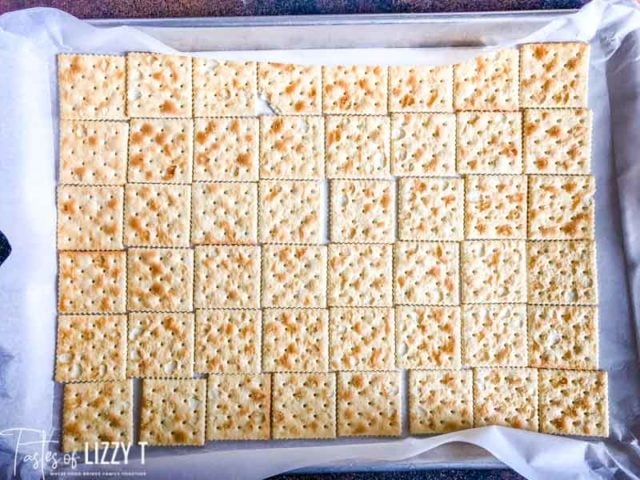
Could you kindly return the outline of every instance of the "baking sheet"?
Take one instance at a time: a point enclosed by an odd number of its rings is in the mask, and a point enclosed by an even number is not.
[[[584,40],[592,42],[590,105],[594,112],[593,167],[597,185],[596,213],[600,306],[600,367],[609,371],[611,437],[606,441],[564,438],[500,427],[488,427],[425,438],[313,441],[209,443],[203,448],[148,449],[144,467],[131,457],[128,465],[98,467],[34,461],[35,455],[58,450],[40,439],[57,439],[60,389],[52,383],[55,336],[55,188],[57,148],[56,123],[55,53],[62,52],[118,53],[130,50],[172,51],[166,44],[133,28],[98,29],[56,10],[38,9],[0,16],[0,227],[15,248],[11,256],[0,269],[0,471],[10,479],[15,470],[23,478],[36,478],[47,469],[58,474],[98,471],[146,472],[149,478],[260,478],[297,468],[337,466],[390,468],[390,462],[408,467],[420,465],[490,465],[482,451],[456,442],[481,447],[528,478],[578,478],[626,476],[637,477],[640,470],[640,451],[636,438],[640,431],[640,380],[638,374],[637,322],[640,311],[640,172],[638,121],[640,110],[640,36],[640,14],[632,1],[608,2],[597,0],[573,15],[554,20],[519,39],[507,28],[503,39],[498,32],[486,40],[499,47],[530,41]],[[220,58],[244,58],[315,63],[438,64],[458,61],[480,53],[476,48],[397,49],[342,49],[303,51],[225,51],[214,55]],[[199,51],[197,42],[182,47]]]

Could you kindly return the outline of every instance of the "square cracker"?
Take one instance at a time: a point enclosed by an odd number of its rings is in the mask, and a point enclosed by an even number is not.
[[[128,249],[128,310],[133,311],[158,311],[178,312],[193,311],[193,288],[194,254],[192,249],[155,249]]]
[[[551,110],[525,109],[523,115],[523,150],[525,169],[525,173],[554,174],[590,174],[591,153],[592,113],[587,109],[573,109]]]
[[[328,248],[328,306],[393,306],[392,294],[393,253],[391,244],[330,244]]]
[[[451,65],[436,66],[416,65],[412,66],[389,66],[389,112],[445,112],[452,111],[452,105],[453,95],[452,91],[453,77],[453,69]]]
[[[126,342],[127,320],[126,315],[59,315],[58,320],[56,354],[55,380],[59,382],[82,382],[124,380],[126,375]]]
[[[463,365],[472,367],[489,366],[499,366],[522,367],[527,366],[527,309],[525,304],[509,304],[505,305],[465,305],[462,309],[462,338]]]
[[[125,118],[125,56],[58,54],[58,82],[60,109],[60,119],[66,119],[117,120]]]
[[[539,43],[522,45],[520,49],[521,60],[520,65],[520,103],[522,107],[543,108],[554,108],[587,107],[589,58],[590,48],[588,44],[582,43]]]
[[[253,375],[208,375],[207,396],[207,415],[206,440],[270,440],[271,394],[271,376],[267,374],[257,374]]]
[[[459,277],[460,273],[459,260],[459,244],[451,242],[397,242],[394,246],[395,267],[394,276],[394,298],[396,304],[431,305],[459,305]]]
[[[196,244],[246,244],[257,243],[258,205],[258,190],[257,183],[241,182],[215,182],[211,183],[195,183],[192,187],[192,202],[191,243]]]
[[[183,118],[192,116],[192,69],[191,60],[188,56],[168,55],[156,53],[142,53],[132,52],[127,54],[127,112],[129,117],[178,117]]]
[[[124,191],[121,186],[74,186],[64,185],[58,187],[57,193],[58,209],[57,234],[57,245],[59,250],[114,250],[123,248],[123,223]]]
[[[298,181],[264,180],[259,183],[259,233],[260,241],[264,243],[320,243],[322,239],[322,224],[323,201],[320,181]]]
[[[473,396],[472,391],[473,383],[471,370],[410,370],[409,375],[409,430],[412,435],[442,433],[471,428],[473,427]]]
[[[595,244],[591,241],[575,240],[571,241],[532,241],[527,243],[528,303],[535,304],[597,305],[597,274],[595,260]]]
[[[125,190],[125,217],[124,240],[126,246],[141,246],[188,247],[190,243],[190,231],[191,187],[187,185],[135,184],[127,184]]]
[[[481,241],[465,241],[462,245],[461,265],[462,275],[461,283],[462,293],[462,303],[525,303],[527,297],[525,241],[512,240],[485,240]]]
[[[289,117],[279,116],[261,116],[260,121],[260,178],[306,179],[319,179],[324,178],[324,118],[320,116]]]
[[[259,373],[261,369],[261,331],[262,315],[260,310],[236,309],[196,310],[196,334],[195,369],[196,373],[224,374],[247,373]]]
[[[523,172],[521,145],[521,112],[457,112],[457,160],[458,172],[462,174],[519,174]]]
[[[484,175],[474,176],[470,175],[465,177],[465,239],[526,239],[527,209],[527,177],[522,175]]]
[[[590,370],[598,368],[598,334],[597,307],[583,306],[532,306],[528,308],[529,366],[543,368],[582,369]]]
[[[190,313],[152,313],[129,313],[128,338],[127,373],[129,377],[156,377],[173,378],[189,377],[193,376],[194,344],[194,315]]]
[[[331,308],[330,313],[330,369],[335,370],[373,370],[390,369],[394,367],[394,313],[392,308]]]
[[[338,372],[337,399],[338,423],[338,436],[400,436],[402,430],[401,415],[400,372],[393,371],[379,372]]]
[[[459,307],[433,307],[399,306],[395,309],[396,332],[396,367],[407,369],[418,369],[422,368],[437,369],[451,369],[460,367],[461,338],[460,333],[461,324]]]
[[[190,183],[192,178],[193,136],[193,122],[189,119],[145,119],[130,119],[128,169],[128,181],[144,183]]]
[[[396,176],[457,176],[455,159],[456,129],[456,116],[452,113],[424,113],[410,114],[391,114],[391,164],[392,174]]]
[[[271,108],[279,114],[296,115],[321,114],[322,110],[321,100],[322,80],[322,67],[279,63],[258,63],[258,93],[265,98]]]
[[[121,251],[99,252],[58,252],[58,312],[63,313],[126,313],[126,253]]]
[[[380,66],[350,66],[339,65],[323,67],[323,114],[387,114],[387,68]]]
[[[99,122],[91,121],[78,121],[60,120],[60,146],[59,155],[60,161],[59,180],[60,184],[84,184],[121,185],[126,183],[128,136],[129,123],[125,122],[103,121]]]
[[[194,117],[221,116],[255,116],[257,95],[256,80],[257,71],[255,62],[218,61],[212,58],[193,57],[193,87]]]
[[[336,438],[335,397],[335,373],[275,373],[272,378],[273,401],[272,406],[272,435],[274,439],[293,439]]]
[[[540,240],[593,239],[595,226],[595,180],[593,176],[581,176],[535,175],[529,177],[529,204],[528,233],[530,239]]]
[[[391,243],[394,239],[395,207],[395,182],[386,180],[332,180],[330,186],[330,237],[332,242],[341,243]]]
[[[540,432],[565,435],[599,436],[604,437],[609,436],[608,408],[608,379],[606,371],[584,371],[550,370],[540,369],[539,374],[540,410]]]
[[[463,236],[464,187],[463,178],[399,178],[398,183],[398,236],[400,240],[422,241],[427,240],[462,240]]]
[[[261,251],[259,246],[209,246],[209,247],[195,247],[195,282],[194,295],[196,308],[260,308],[260,257]]]
[[[128,443],[133,442],[133,389],[131,381],[119,381],[116,382],[65,384],[63,395],[62,444],[62,451],[67,452],[84,450],[86,444],[91,446],[99,442],[121,442]]]
[[[323,372],[328,371],[329,355],[329,324],[328,311],[324,309],[271,309],[263,311],[263,351],[262,366],[264,372]]]
[[[232,118],[194,118],[194,148],[193,177],[194,181],[253,181],[258,180],[259,172],[258,160],[259,130],[259,120],[255,118]]]
[[[519,53],[517,49],[512,48],[500,50],[486,55],[482,55],[454,66],[453,102],[455,110],[489,110],[506,111],[518,109],[518,73]]]
[[[144,379],[142,383],[140,413],[139,442],[146,442],[150,445],[166,446],[179,445],[204,445],[205,435],[206,379]]]
[[[528,430],[538,431],[538,370],[528,368],[476,368],[474,372],[474,426],[499,425]]]
[[[322,308],[326,307],[326,288],[327,246],[296,246],[264,245],[263,249],[262,272],[262,307],[287,307]]]
[[[389,143],[390,127],[390,121],[388,116],[336,116],[326,116],[326,133],[325,137],[326,149],[326,172],[328,178],[365,178],[388,177],[390,173],[390,147]]]

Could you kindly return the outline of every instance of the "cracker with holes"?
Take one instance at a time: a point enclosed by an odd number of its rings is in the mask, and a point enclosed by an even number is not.
[[[465,429],[472,428],[473,424],[473,382],[471,370],[410,370],[409,375],[409,430],[412,435],[443,433]]]
[[[62,382],[112,381],[125,379],[127,317],[123,315],[59,315],[58,320],[55,377],[55,381]]]
[[[326,116],[326,173],[328,178],[365,178],[388,177],[390,172],[390,149],[389,140],[390,122],[388,116]]]
[[[462,240],[463,236],[464,187],[463,180],[459,178],[400,178],[398,182],[398,236],[400,240],[418,241],[439,240]]]
[[[262,307],[283,307],[322,308],[326,307],[326,284],[327,246],[297,246],[265,245],[263,249],[262,268]]]
[[[253,181],[258,180],[258,164],[259,122],[257,118],[195,118],[194,123],[194,146],[193,177],[194,181]]]
[[[338,65],[323,67],[323,114],[366,114],[371,115],[387,113],[387,68],[380,66],[353,66]]]
[[[321,214],[323,206],[321,184],[315,181],[264,181],[259,182],[259,238],[262,243],[296,243],[309,244],[320,243],[322,239],[321,222]]]
[[[195,371],[199,373],[220,374],[253,373],[259,373],[261,369],[261,335],[262,315],[260,310],[236,309],[218,309],[216,310],[196,310],[195,351]]]
[[[272,405],[272,438],[277,439],[310,439],[335,438],[336,434],[335,401],[335,373],[275,373],[273,377],[272,392],[273,396]]]
[[[394,241],[395,203],[395,182],[385,180],[333,180],[330,185],[330,237],[332,242],[341,243],[390,243]]]
[[[58,313],[126,313],[126,253],[121,251],[99,252],[58,252]]]
[[[59,158],[60,162],[59,179],[60,184],[84,184],[121,185],[126,182],[128,135],[129,126],[127,122],[101,121],[102,122],[60,120],[60,137]]]
[[[125,56],[60,54],[58,58],[58,81],[60,112],[61,119],[113,120],[125,119]]]
[[[258,188],[256,183],[242,182],[214,182],[210,183],[195,183],[192,187],[192,208],[191,241],[194,244],[249,244],[257,242],[258,204]]]
[[[58,250],[114,250],[123,248],[123,220],[124,192],[121,186],[66,186],[58,186],[57,196],[58,208],[57,237]]]
[[[128,182],[151,183],[190,183],[192,176],[193,122],[189,119],[130,119],[129,142]]]
[[[181,445],[204,445],[205,435],[206,379],[145,379],[142,383],[140,410],[139,442],[146,442],[150,445],[166,446]]]
[[[451,65],[435,66],[415,65],[411,66],[389,66],[389,112],[445,112],[452,111],[452,105],[453,97],[452,93],[453,75],[453,69]]]
[[[62,422],[62,451],[67,452],[84,450],[87,445],[93,445],[100,442],[122,442],[126,444],[133,442],[133,390],[131,381],[118,381],[115,382],[66,384],[63,391]]]
[[[527,249],[528,303],[536,304],[597,305],[597,285],[595,255],[595,244],[590,241],[575,241],[536,241],[528,242]]]
[[[526,239],[527,209],[527,177],[520,175],[481,175],[479,176],[466,176],[465,181],[465,230],[467,239]]]
[[[539,374],[540,416],[540,432],[564,435],[577,435],[605,437],[609,436],[608,405],[608,384],[607,371],[588,371],[548,370],[540,369]]]
[[[523,151],[525,172],[532,174],[590,174],[591,151],[592,113],[587,109],[540,110],[536,109],[525,109],[523,115]]]
[[[520,103],[523,107],[532,108],[560,108],[583,107],[587,106],[587,94],[590,47],[587,43],[542,43],[522,45],[520,49],[521,60],[520,65]]]
[[[462,244],[461,273],[462,303],[525,303],[527,296],[525,242],[513,240],[486,240],[484,241],[466,241]]]
[[[127,112],[129,117],[164,117],[183,118],[192,116],[192,70],[191,59],[185,56],[169,55],[154,53],[140,53],[132,52],[127,54]]]
[[[271,378],[269,374],[213,375],[208,376],[207,394],[206,440],[270,440],[271,394]]]
[[[538,431],[538,370],[527,368],[479,368],[474,370],[474,426],[499,425],[534,431]]]
[[[267,372],[323,372],[328,371],[329,357],[329,317],[326,309],[270,309],[264,311],[262,336],[263,340],[263,358],[262,362],[263,370]]]
[[[382,371],[378,372],[338,372],[337,399],[338,423],[338,436],[400,436],[402,428],[401,421],[400,372],[392,371]]]
[[[455,110],[481,110],[506,111],[518,109],[518,73],[519,53],[517,49],[510,48],[477,57],[454,66],[453,102]]]
[[[320,116],[261,116],[260,121],[260,177],[265,179],[269,178],[294,179],[320,179],[324,177],[324,118]]]
[[[392,282],[393,260],[392,244],[330,244],[328,248],[328,306],[392,306]]]
[[[195,248],[195,275],[194,298],[196,308],[260,308],[260,259],[261,251],[259,246],[208,246]]]
[[[542,240],[593,239],[595,226],[595,177],[578,175],[572,176],[559,176],[555,175],[543,176],[529,176],[529,239]]]
[[[597,308],[588,306],[528,306],[529,365],[533,367],[544,368],[581,369],[587,370],[598,369],[598,339]]]
[[[193,338],[194,324],[194,315],[190,313],[129,313],[128,338],[127,373],[128,377],[142,377],[181,378],[193,376],[194,342]]]
[[[330,313],[330,366],[332,370],[373,370],[390,369],[394,367],[394,313],[392,308],[331,308]]]
[[[410,369],[451,369],[460,367],[460,351],[461,347],[460,328],[460,312],[459,307],[398,306],[395,311],[396,333],[396,367]]]
[[[465,305],[462,309],[462,333],[463,351],[462,365],[472,367],[489,366],[502,367],[506,366],[517,367],[523,367],[528,365],[527,346],[527,310],[525,305],[519,304],[509,304],[507,305]]]
[[[211,58],[202,58],[194,57],[193,62],[193,91],[194,117],[233,116],[246,116],[255,115],[257,94],[256,81],[256,62],[219,61]]]
[[[134,184],[127,184],[125,190],[125,217],[124,240],[126,246],[188,247],[190,243],[190,231],[191,187],[187,185]]]
[[[194,254],[192,249],[145,249],[128,249],[128,273],[127,277],[128,307],[130,311],[180,312],[191,311],[193,307]]]
[[[322,66],[300,65],[280,63],[258,63],[258,93],[265,98],[271,108],[280,115],[305,115],[322,113],[321,97],[322,83]]]
[[[521,116],[519,112],[458,112],[457,117],[457,160],[458,172],[462,174],[520,174],[523,170],[521,149]]]
[[[399,242],[394,245],[395,266],[394,279],[395,303],[401,305],[457,305],[459,301],[459,278],[460,274],[459,259],[459,243],[448,242]]]

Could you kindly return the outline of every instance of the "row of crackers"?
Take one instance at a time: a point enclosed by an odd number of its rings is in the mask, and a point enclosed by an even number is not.
[[[372,66],[307,66],[267,63],[220,61],[211,58],[141,53],[130,53],[125,56],[59,55],[58,62],[60,117],[64,119],[93,119],[108,120],[139,117],[185,117],[255,115],[259,94],[274,111],[286,114],[384,114],[388,112],[475,110],[516,110],[521,107],[546,108],[584,107],[586,103],[589,56],[589,45],[577,43],[526,44],[517,49],[507,49],[481,56],[454,66],[429,67],[425,66],[390,67]]]
[[[217,375],[202,379],[146,379],[142,381],[139,421],[139,441],[152,445],[203,445],[206,440],[328,439],[339,437],[398,436],[403,435],[402,420],[406,414],[401,397],[401,373],[396,371],[372,372],[304,373],[297,374]],[[597,436],[608,436],[607,374],[601,371],[587,371],[479,368],[471,370],[409,371],[408,401],[409,433],[414,435],[438,433],[489,425],[503,425],[546,433]],[[84,449],[85,442],[104,441],[133,442],[133,390],[131,381],[98,383],[67,384],[64,389],[63,412],[63,450]]]

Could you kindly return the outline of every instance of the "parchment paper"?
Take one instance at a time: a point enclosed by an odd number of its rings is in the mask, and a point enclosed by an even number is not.
[[[60,388],[52,383],[55,336],[55,289],[56,267],[55,234],[55,194],[57,146],[57,100],[55,82],[55,54],[59,52],[121,53],[129,50],[170,52],[167,46],[133,28],[98,29],[54,9],[34,9],[0,16],[0,227],[13,246],[13,253],[0,270],[0,478],[37,478],[47,471],[56,473],[110,471],[146,472],[148,478],[224,478],[255,479],[294,469],[309,467],[389,468],[390,461],[408,468],[436,463],[482,465],[488,462],[480,447],[528,478],[539,479],[638,477],[640,470],[640,382],[636,333],[640,311],[640,97],[640,13],[632,1],[594,1],[576,14],[553,22],[518,41],[497,42],[492,48],[533,41],[585,40],[592,44],[589,105],[594,111],[593,168],[597,183],[596,216],[600,305],[600,367],[609,371],[611,437],[605,441],[566,438],[500,427],[488,427],[425,438],[314,441],[209,443],[203,448],[165,448],[148,450],[144,467],[131,459],[128,466],[65,465],[34,461],[38,454],[57,450],[54,443],[42,446],[41,435],[55,443],[59,426]],[[214,57],[318,63],[433,64],[456,62],[480,53],[477,49],[363,49],[358,50],[221,52]],[[137,449],[130,457],[140,459]]]

